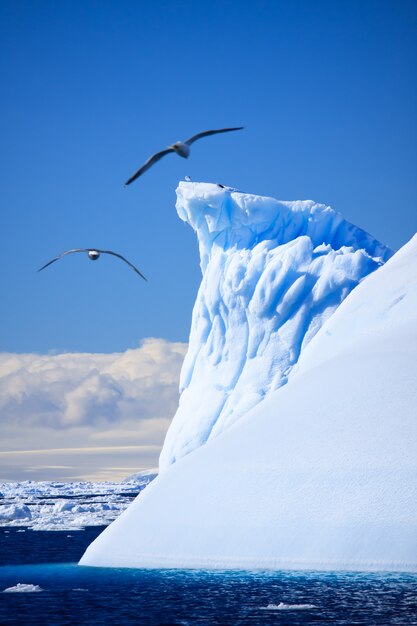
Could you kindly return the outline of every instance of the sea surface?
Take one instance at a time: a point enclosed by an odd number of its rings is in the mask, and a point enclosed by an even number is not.
[[[417,624],[417,574],[292,572],[146,570],[94,568],[77,566],[77,562],[87,546],[103,528],[94,527],[78,531],[43,532],[13,528],[0,528],[0,624],[54,626],[87,624],[103,626],[109,624],[119,626],[134,624],[154,626],[183,625],[191,626],[222,625],[286,625],[325,624],[346,625],[363,624],[376,625]],[[3,591],[18,586],[25,591]]]

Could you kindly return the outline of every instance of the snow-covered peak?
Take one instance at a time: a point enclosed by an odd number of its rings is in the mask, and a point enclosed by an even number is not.
[[[362,279],[386,261],[393,252],[327,206],[310,201],[285,202],[249,194],[212,184],[181,182],[177,190],[177,210],[180,218],[189,223],[196,232],[199,242],[203,277],[193,312],[189,349],[182,368],[180,387],[181,392],[180,405],[168,432],[160,460],[161,470],[222,432],[271,393],[285,384],[301,353],[312,338],[350,292]]]

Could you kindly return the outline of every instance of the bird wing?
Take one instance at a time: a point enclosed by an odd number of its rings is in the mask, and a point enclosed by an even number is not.
[[[232,128],[225,128],[221,129],[204,131],[193,136],[189,139],[184,142],[185,144],[190,145],[197,140],[201,138],[219,133],[221,133],[239,130],[243,129],[245,127],[236,127]]]
[[[131,263],[124,257],[121,255],[112,251],[108,250],[98,250],[98,252],[103,253],[109,254],[117,257],[124,261],[126,263],[138,274],[146,281],[147,281],[146,277]]]
[[[88,249],[71,249],[57,256],[51,260],[39,269],[38,271],[40,271],[44,269],[64,256],[71,253],[80,252],[87,252],[90,250]]]
[[[127,181],[125,184],[127,186],[135,180],[151,167],[154,164],[167,154],[174,151],[173,147],[169,147],[156,153],[149,158],[141,168],[134,173]]]

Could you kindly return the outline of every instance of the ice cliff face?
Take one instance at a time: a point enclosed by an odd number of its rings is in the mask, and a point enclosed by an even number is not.
[[[358,283],[385,262],[393,254],[390,250],[327,206],[310,201],[284,202],[239,192],[211,184],[181,182],[177,190],[177,210],[180,218],[191,225],[198,237],[203,277],[193,312],[189,349],[182,369],[180,385],[180,405],[168,432],[160,459],[161,470],[222,432],[273,392],[285,384],[300,355],[323,324]]]

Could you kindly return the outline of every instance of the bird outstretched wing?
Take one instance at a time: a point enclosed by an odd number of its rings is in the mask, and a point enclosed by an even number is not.
[[[154,164],[167,154],[174,151],[173,147],[169,147],[156,153],[150,157],[140,169],[138,170],[126,181],[125,186],[127,186],[130,184],[150,168]]]
[[[39,269],[38,271],[40,271],[44,269],[48,266],[60,259],[64,256],[72,253],[79,252],[87,252],[90,250],[88,249],[71,249],[57,256],[51,260]]]
[[[109,250],[99,250],[97,251],[103,254],[109,254],[115,256],[119,258],[129,265],[132,269],[146,281],[147,281],[146,277],[131,263],[124,257],[122,255]]]
[[[236,127],[232,128],[226,128],[214,130],[210,130],[204,131],[193,136],[184,142],[185,144],[190,145],[197,140],[201,138],[216,134],[221,133],[239,130],[243,129],[245,127]]]

